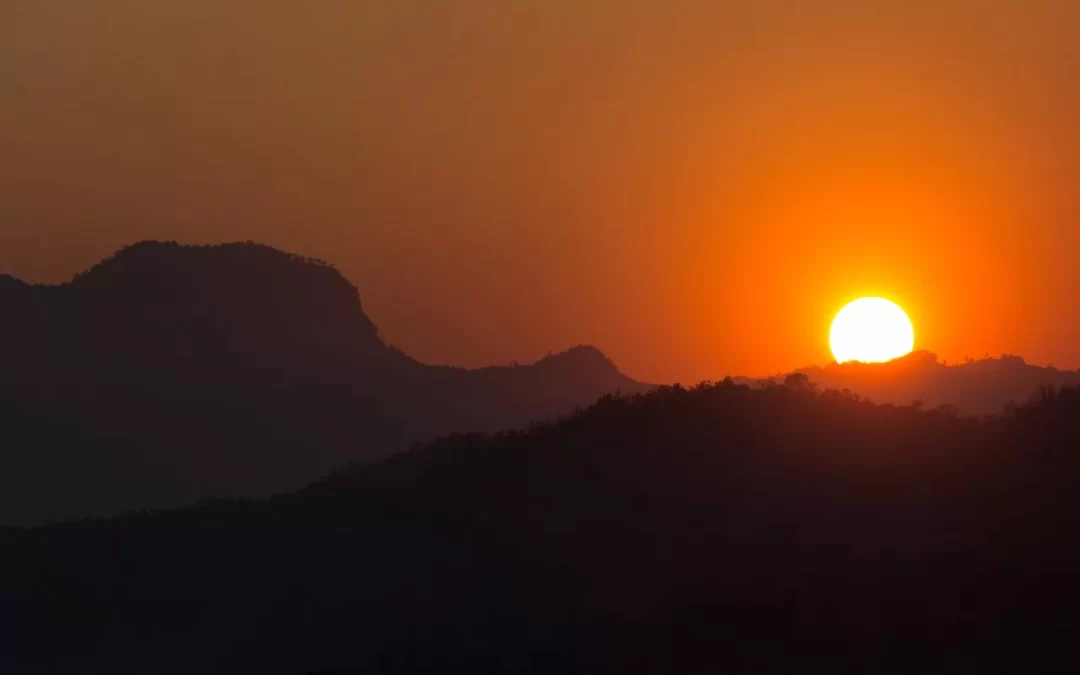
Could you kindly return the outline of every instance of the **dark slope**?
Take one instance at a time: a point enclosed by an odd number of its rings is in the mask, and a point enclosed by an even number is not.
[[[0,291],[11,289],[17,289],[26,285],[23,281],[7,275],[0,274]]]
[[[473,370],[424,366],[383,343],[362,308],[356,289],[331,266],[252,244],[195,247],[151,242],[133,245],[61,286],[29,286],[8,277],[0,280],[0,445],[0,524],[114,513],[123,508],[178,505],[203,496],[265,495],[280,489],[295,489],[340,463],[380,458],[412,443],[456,431],[490,431],[568,412],[607,392],[640,390],[642,386],[621,374],[596,349],[578,348],[528,367]]]
[[[1043,387],[1080,386],[1080,371],[1064,371],[1027,364],[1020,356],[1005,355],[1000,358],[990,358],[953,365],[941,364],[932,352],[919,351],[896,360],[881,364],[846,363],[801,369],[819,388],[847,389],[878,402],[905,405],[917,399],[928,407],[943,405],[956,406],[961,413],[973,415],[1000,414],[1007,405],[1025,403]]]
[[[521,432],[448,438],[377,465],[338,474],[297,493],[262,502],[214,504],[175,512],[1,533],[0,588],[0,670],[24,673],[445,673],[784,673],[1065,672],[1080,664],[1072,647],[1080,555],[1075,540],[1080,474],[1080,391],[1064,392],[1002,420],[980,421],[906,407],[877,406],[837,392],[814,394],[797,382],[760,391],[728,384],[694,390],[661,389],[639,398],[605,398],[581,415]]]

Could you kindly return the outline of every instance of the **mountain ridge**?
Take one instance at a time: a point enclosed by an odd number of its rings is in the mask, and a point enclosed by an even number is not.
[[[641,391],[647,387],[622,374],[597,348],[579,346],[528,365],[470,369],[424,365],[381,340],[354,286],[331,264],[252,243],[194,246],[148,241],[128,246],[60,285],[31,285],[0,277],[0,309],[7,327],[0,337],[0,401],[6,402],[6,451],[0,457],[0,488],[9,488],[0,503],[0,517],[23,510],[31,522],[112,512],[117,508],[174,506],[205,496],[257,496],[302,485],[341,463],[372,460],[451,432],[494,431],[565,414],[607,393]],[[87,512],[70,504],[90,504],[97,493],[111,506]],[[87,471],[87,449],[109,465]],[[33,433],[14,430],[18,419],[36,420]],[[140,486],[139,475],[153,476]]]
[[[1042,367],[1027,363],[1023,357],[1012,354],[968,360],[953,364],[940,361],[936,354],[928,350],[916,350],[906,355],[883,363],[848,362],[806,366],[787,372],[764,377],[739,376],[730,378],[732,382],[756,388],[778,384],[793,376],[805,376],[808,384],[817,389],[853,393],[878,403],[888,405],[916,405],[922,407],[941,407],[957,414],[976,416],[1008,414],[1016,407],[1037,400],[1046,390],[1080,386],[1080,371],[1060,370],[1052,366]]]
[[[1080,371],[1066,371],[1029,364],[1021,356],[1006,354],[952,365],[941,362],[936,354],[927,350],[917,350],[903,357],[884,363],[833,363],[796,369],[819,387],[840,390],[847,389],[883,404],[906,405],[918,400],[928,407],[955,406],[959,413],[971,415],[1000,414],[1008,407],[1026,403],[1044,387],[1060,388],[1080,386]]]

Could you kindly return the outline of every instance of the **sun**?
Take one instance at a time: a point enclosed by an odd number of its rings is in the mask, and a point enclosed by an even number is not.
[[[914,330],[911,322],[902,308],[888,300],[876,297],[865,297],[849,303],[836,316],[830,329],[830,347],[837,362],[857,361],[871,363],[888,361],[909,354],[914,347]]]

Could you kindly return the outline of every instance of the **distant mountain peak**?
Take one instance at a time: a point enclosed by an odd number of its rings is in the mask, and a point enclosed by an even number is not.
[[[613,362],[599,349],[590,345],[579,345],[559,353],[550,353],[540,360],[537,365],[547,364],[552,365],[575,365],[608,370],[618,370]]]
[[[185,245],[172,241],[165,242],[148,240],[123,247],[115,253],[76,276],[72,284],[105,278],[122,278],[129,275],[140,275],[145,282],[181,273],[190,277],[196,277],[212,270],[206,266],[232,267],[245,273],[266,276],[284,271],[306,269],[310,275],[319,274],[324,282],[330,281],[357,294],[356,288],[331,265],[323,261],[284,252],[269,246],[252,242],[239,242],[209,245]]]
[[[28,286],[25,282],[12,276],[4,274],[0,274],[0,290],[9,289],[20,289]]]
[[[88,331],[87,338],[118,353],[144,353],[152,363],[168,351],[177,359],[190,357],[208,362],[230,353],[233,361],[270,368],[294,359],[326,370],[352,366],[381,367],[402,361],[380,339],[375,325],[363,310],[358,291],[337,269],[322,261],[286,253],[265,245],[248,242],[201,246],[184,245],[174,242],[144,241],[126,247],[79,274],[68,283],[40,289],[48,296],[39,301],[63,305],[65,319],[79,328],[40,327],[44,330]]]
[[[383,342],[362,307],[358,291],[333,265],[252,243],[191,247],[173,242],[147,241],[128,246],[62,285],[29,287],[10,277],[0,277],[0,312],[6,323],[0,334],[0,400],[12,402],[6,413],[20,424],[0,425],[0,497],[23,493],[18,502],[0,500],[0,522],[87,515],[75,496],[94,493],[93,512],[109,513],[123,505],[179,504],[212,489],[220,494],[264,494],[313,479],[338,463],[373,459],[444,434],[516,428],[531,421],[557,418],[608,393],[641,391],[648,387],[624,375],[595,347],[577,347],[527,366],[469,369],[423,365]],[[40,447],[49,447],[47,471],[42,471]],[[67,488],[56,490],[60,474]]]

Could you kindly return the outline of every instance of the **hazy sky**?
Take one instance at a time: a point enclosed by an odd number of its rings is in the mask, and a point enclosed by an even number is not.
[[[1037,363],[1080,368],[1080,3],[1073,1],[838,0],[645,2],[638,0],[174,0],[4,0],[0,10],[0,269],[34,281],[61,281],[124,244],[151,237],[201,243],[251,239],[335,262],[359,287],[366,308],[386,339],[424,361],[469,365],[524,361],[579,343],[595,343],[631,376],[654,381],[694,381],[732,373],[761,374],[828,360],[828,322],[845,301],[864,294],[884,294],[906,307],[916,324],[917,344],[950,359],[1014,351]]]

